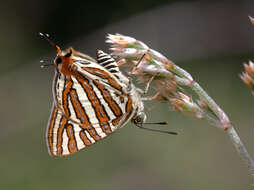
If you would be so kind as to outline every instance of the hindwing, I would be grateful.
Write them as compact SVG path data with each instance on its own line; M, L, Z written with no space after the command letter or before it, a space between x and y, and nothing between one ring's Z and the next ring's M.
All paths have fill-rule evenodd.
M117 64L112 57L108 54L107 54L100 50L98 50L97 53L97 63L91 61L85 60L81 61L80 59L76 59L73 63L75 67L75 71L80 78L84 77L90 79L94 81L98 81L105 86L112 89L120 94L127 94L127 93L130 83L129 79L121 73L117 65Z

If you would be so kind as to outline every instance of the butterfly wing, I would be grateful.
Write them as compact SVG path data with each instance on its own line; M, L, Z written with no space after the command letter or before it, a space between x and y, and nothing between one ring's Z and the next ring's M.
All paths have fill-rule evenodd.
M67 156L87 147L108 136L118 129L126 124L136 111L133 109L132 98L130 95L121 96L117 94L115 88L118 85L122 88L121 83L117 84L112 88L91 77L90 78L84 75L81 77L76 77L69 75L64 75L56 71L53 85L54 99L54 103L47 129L47 141L49 152L52 156ZM105 79L108 83L111 80ZM111 75L104 70L106 74ZM114 80L118 81L111 76Z
M47 129L47 142L49 154L53 156L64 156L72 154L79 151L80 150L93 143L93 139L89 133L89 132L79 127L76 123L72 122L66 118L60 110L54 105L53 105L51 114Z
M78 58L73 57L73 64L75 67L75 71L78 77L85 77L94 81L98 81L105 86L112 89L120 94L127 94L128 88L130 84L130 83L129 79L122 74L119 69L117 64L113 58L108 54L107 54L100 50L98 50L97 53L97 62L94 62Z

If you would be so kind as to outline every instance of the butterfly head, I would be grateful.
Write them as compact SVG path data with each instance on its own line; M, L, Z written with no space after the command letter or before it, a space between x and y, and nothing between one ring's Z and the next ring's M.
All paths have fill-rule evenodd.
M74 49L70 48L64 51L60 51L62 50L57 46L56 45L57 51L57 55L54 61L54 65L57 70L62 73L66 75L70 75L73 74L73 68L74 70L73 63L73 58L71 57Z
M52 46L56 49L57 55L54 61L54 65L57 71L58 71L66 75L74 74L73 73L73 61L72 54L76 51L72 49L74 48L68 48L68 49L63 51L51 38L48 33L39 33L40 35L41 36L48 41L51 45Z

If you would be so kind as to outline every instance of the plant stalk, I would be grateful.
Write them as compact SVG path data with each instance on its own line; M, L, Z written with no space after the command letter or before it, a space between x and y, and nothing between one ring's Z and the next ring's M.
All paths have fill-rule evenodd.
M249 154L247 150L233 126L232 126L228 117L225 113L216 103L202 88L197 82L194 82L192 86L191 87L193 91L197 93L202 100L206 102L209 107L216 115L219 119L221 123L221 129L225 130L228 135L229 135L230 139L236 150L240 156L245 165L248 169L251 175L254 177L254 162L252 158ZM178 72L181 72L182 68L181 70L178 70Z

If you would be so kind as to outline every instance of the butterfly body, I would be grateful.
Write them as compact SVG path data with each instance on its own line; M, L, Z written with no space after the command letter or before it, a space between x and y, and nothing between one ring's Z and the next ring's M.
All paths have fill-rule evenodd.
M127 77L122 74L113 58L109 55L99 50L97 53L97 60L78 52L71 48L63 51L56 45L57 55L54 62L55 69L55 73L53 85L53 93L54 101L50 118L49 120L46 134L48 147L50 155L59 157L73 154L105 138L130 121L137 125L142 125L146 118L144 111L143 103L140 96L135 87Z

